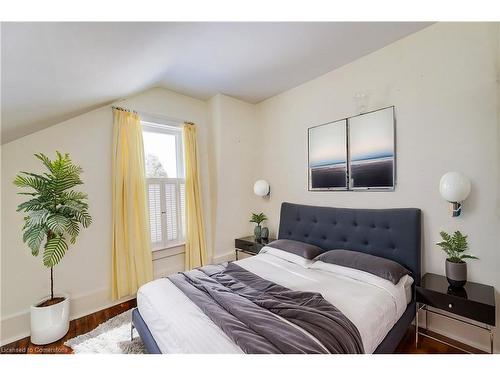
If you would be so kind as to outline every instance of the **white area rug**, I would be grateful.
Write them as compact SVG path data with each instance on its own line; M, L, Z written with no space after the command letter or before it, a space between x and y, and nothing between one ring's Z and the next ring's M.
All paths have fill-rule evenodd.
M92 353L115 354L141 354L146 352L142 341L134 329L134 337L132 341L130 339L132 309L127 311L114 317L103 323L93 330L85 334L76 337L65 342L65 345L71 347L75 353Z

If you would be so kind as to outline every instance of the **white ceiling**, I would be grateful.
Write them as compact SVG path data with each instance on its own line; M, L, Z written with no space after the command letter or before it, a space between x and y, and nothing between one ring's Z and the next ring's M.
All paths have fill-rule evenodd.
M429 25L424 23L181 23L164 22L160 23L3 23L1 33L1 69L2 139L4 143L70 118L105 104L155 86L168 88L197 98L206 99L218 93L223 93L253 103L261 101L352 61Z

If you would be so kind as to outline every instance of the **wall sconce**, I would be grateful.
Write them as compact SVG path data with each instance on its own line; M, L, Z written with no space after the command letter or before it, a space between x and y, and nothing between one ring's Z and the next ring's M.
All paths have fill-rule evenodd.
M253 188L256 195L262 197L270 196L270 187L269 183L265 180L259 180L257 181L256 181Z
M462 174L458 172L448 172L441 177L439 190L442 197L452 204L452 216L455 217L459 216L461 213L461 203L467 198L469 194L471 189L471 185L470 181L467 177Z

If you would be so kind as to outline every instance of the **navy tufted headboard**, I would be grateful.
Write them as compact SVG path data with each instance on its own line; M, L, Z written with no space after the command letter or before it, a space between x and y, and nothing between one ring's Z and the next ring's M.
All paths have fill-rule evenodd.
M294 240L313 244L325 250L342 249L359 251L393 260L401 264L411 271L416 284L420 284L421 264L421 209L411 208L383 209L356 209L310 206L283 202L281 208L280 221L278 238Z

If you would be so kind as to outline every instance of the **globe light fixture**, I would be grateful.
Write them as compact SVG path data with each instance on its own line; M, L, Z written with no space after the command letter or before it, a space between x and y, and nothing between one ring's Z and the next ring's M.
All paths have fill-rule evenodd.
M451 203L452 211L452 216L455 217L459 216L461 213L462 207L461 203L467 198L469 194L471 189L471 185L470 181L467 177L462 174L458 172L448 172L441 177L439 189L442 197Z
M256 181L253 188L256 195L261 197L265 197L270 195L270 187L269 183L265 180L260 180Z

